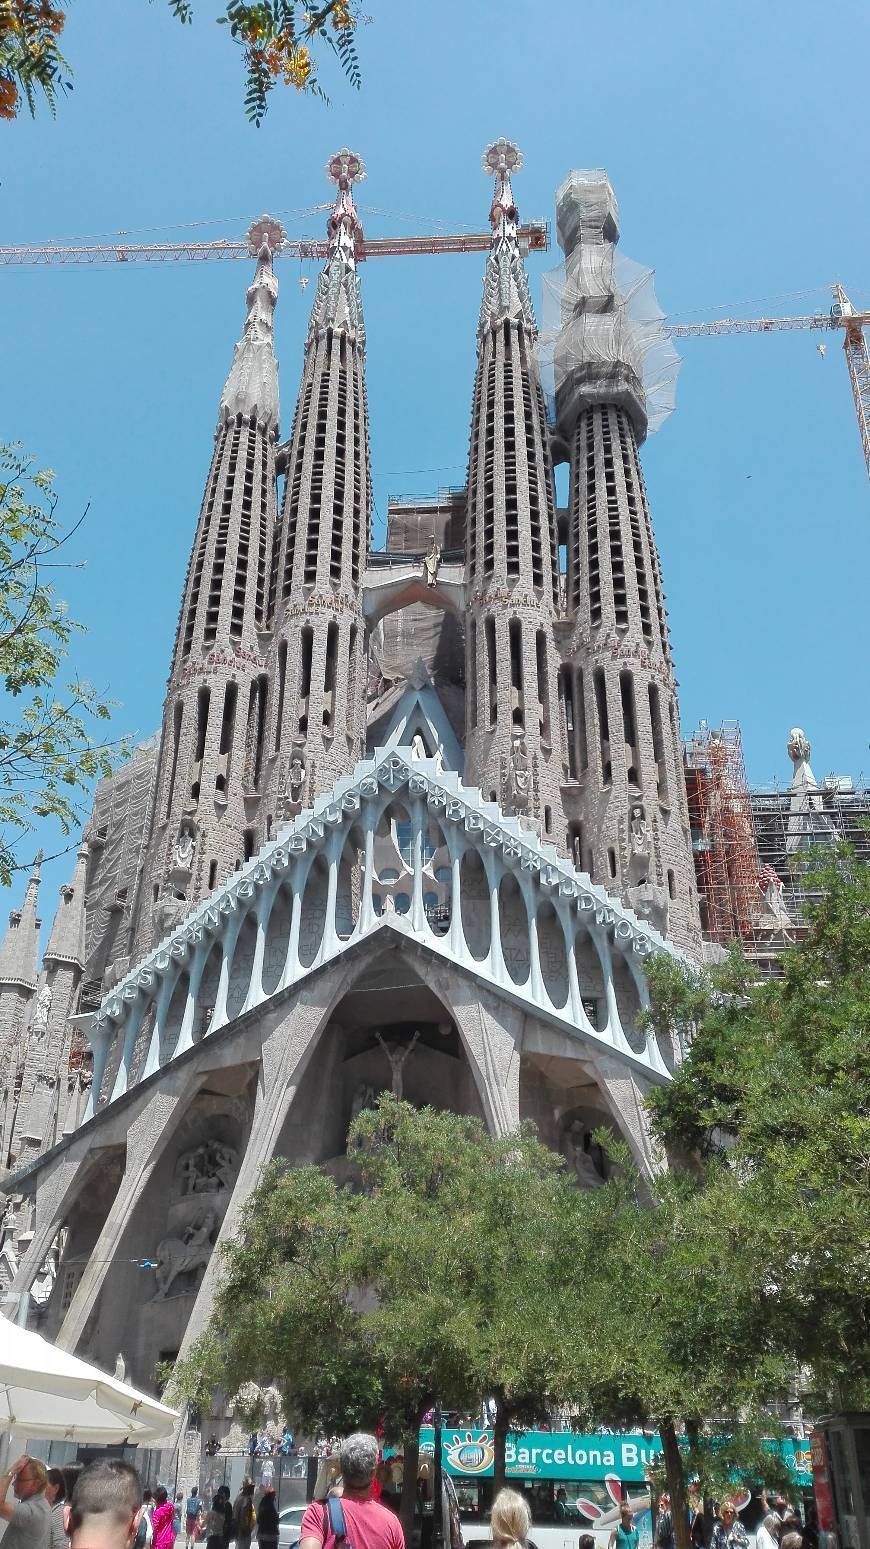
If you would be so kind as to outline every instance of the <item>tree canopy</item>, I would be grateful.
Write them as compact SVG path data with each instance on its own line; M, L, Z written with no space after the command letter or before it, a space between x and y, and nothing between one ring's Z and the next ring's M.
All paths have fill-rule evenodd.
M238 1236L223 1248L223 1274L209 1328L175 1373L175 1388L205 1407L214 1387L231 1394L246 1379L274 1381L299 1424L340 1432L361 1424L382 1425L388 1438L415 1449L422 1415L438 1400L453 1409L475 1409L483 1393L497 1396L502 1422L502 1448L510 1419L541 1414L567 1392L561 1332L571 1292L573 1266L563 1247L576 1194L560 1160L527 1131L494 1139L473 1119L430 1109L419 1111L384 1094L375 1109L358 1115L348 1135L354 1187L340 1187L320 1169L271 1164L244 1209ZM416 1471L406 1468L412 1502Z
M332 52L352 85L359 87L361 79L354 35L360 12L355 0L306 0L223 0L206 5L212 20L226 27L230 41L242 51L245 82L244 101L246 114L258 126L266 112L268 95L278 82L325 97L318 75L319 64ZM23 102L35 114L39 93L54 113L59 93L72 90L71 71L59 45L66 21L65 11L47 0L0 0L0 118L15 119ZM172 13L181 23L190 24L201 7L192 0L167 0Z
M33 461L16 446L0 446L0 674L6 694L0 721L0 883L8 885L18 864L16 847L41 819L54 818L65 836L80 826L85 816L82 798L95 777L109 773L126 750L125 742L107 740L102 734L112 709L91 684L73 676L65 685L58 682L73 636L82 629L45 578L45 571L60 564L58 556L69 536L56 519L57 498L51 471L35 469Z

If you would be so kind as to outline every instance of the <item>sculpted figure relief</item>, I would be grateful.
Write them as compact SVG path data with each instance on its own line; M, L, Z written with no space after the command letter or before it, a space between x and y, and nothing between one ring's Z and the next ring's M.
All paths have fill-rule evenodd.
M396 1044L391 1046L386 1043L380 1032L376 1030L375 1035L389 1060L392 1076L392 1093L397 1099L401 1100L403 1096L403 1067L420 1037L420 1032L416 1030L410 1043L406 1045Z
M513 739L508 764L506 791L508 809L516 812L523 811L528 807L531 788L531 780L528 756L524 737L518 736Z
M438 573L441 557L441 549L437 542L435 534L430 534L429 545L423 563L427 586L431 588L436 586Z
M154 1300L165 1299L175 1280L183 1273L206 1267L211 1254L216 1223L216 1217L213 1211L208 1211L198 1223L189 1225L181 1236L163 1238L157 1249L155 1275L157 1286Z
M195 835L190 825L183 824L176 842L173 858L177 869L191 871L195 850Z
M561 1139L560 1149L579 1184L584 1188L599 1187L605 1180L593 1154L593 1148L590 1135L581 1120L575 1118L564 1127Z
M181 1156L177 1165L177 1175L180 1179L182 1196L215 1192L233 1187L238 1164L238 1154L235 1149L217 1140L206 1142L195 1149Z
M31 1025L31 1032L42 1033L46 1030L53 997L52 989L46 984L41 987L37 995Z

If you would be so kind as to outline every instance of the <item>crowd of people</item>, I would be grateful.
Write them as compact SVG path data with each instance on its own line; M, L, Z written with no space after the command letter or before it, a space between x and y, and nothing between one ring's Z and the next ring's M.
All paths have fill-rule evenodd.
M228 1485L221 1485L208 1503L194 1486L185 1500L181 1492L172 1497L164 1486L143 1490L136 1469L113 1458L70 1469L47 1468L39 1460L24 1456L0 1477L0 1519L5 1521L2 1549L183 1549L193 1549L201 1542L205 1549L250 1549L254 1537L260 1549L279 1549L279 1518L275 1490L267 1486L256 1503L254 1482L246 1477L233 1501ZM321 1465L315 1495L301 1521L299 1549L406 1549L399 1517L382 1499L380 1444L375 1436L357 1432L326 1453L335 1466ZM781 1495L770 1505L763 1491L760 1502L763 1517L756 1533L756 1549L818 1549L812 1529ZM689 1524L693 1549L749 1549L749 1535L732 1500L694 1511ZM531 1510L526 1497L518 1490L504 1489L497 1494L489 1516L493 1549L529 1549ZM609 1535L608 1549L640 1549L637 1503L625 1500L618 1507L618 1519ZM668 1495L660 1497L653 1535L653 1549L676 1549L673 1516ZM556 1520L569 1520L564 1488L557 1491ZM595 1537L581 1532L577 1549L595 1549Z

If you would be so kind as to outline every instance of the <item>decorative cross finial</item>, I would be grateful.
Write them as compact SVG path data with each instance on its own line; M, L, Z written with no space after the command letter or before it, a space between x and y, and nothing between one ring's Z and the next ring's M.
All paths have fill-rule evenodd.
M342 190L349 189L353 183L365 180L367 173L363 159L357 154L344 147L332 156L325 167L326 176Z
M522 154L516 144L503 137L487 146L482 155L481 162L482 170L486 175L507 177L509 179L512 173L521 171L523 164Z
M286 241L286 232L281 222L267 215L264 215L252 223L247 234L248 249L252 257L259 257L264 246L268 248L270 254L273 255L279 251Z

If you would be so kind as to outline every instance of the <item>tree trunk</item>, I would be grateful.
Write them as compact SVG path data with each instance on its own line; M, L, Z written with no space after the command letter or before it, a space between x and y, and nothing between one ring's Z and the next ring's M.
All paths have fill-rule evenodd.
M688 1516L688 1502L684 1464L673 1419L667 1418L659 1421L659 1433L662 1440L676 1549L691 1549Z
M501 1399L496 1398L496 1419L494 1427L494 1467L493 1486L494 1496L505 1486L506 1472L505 1455L507 1438L509 1426L509 1416Z
M419 1429L411 1436L405 1436L403 1443L404 1466L400 1510L400 1520L406 1545L412 1544L417 1494L417 1483L419 1464Z

